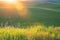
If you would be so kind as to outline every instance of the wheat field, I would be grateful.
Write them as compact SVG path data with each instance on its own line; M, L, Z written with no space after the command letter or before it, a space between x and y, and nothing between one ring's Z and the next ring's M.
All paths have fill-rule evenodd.
M60 27L55 27L51 26L47 27L39 25L33 25L32 27L31 25L29 29L29 27L27 28L15 28L12 26L13 27L10 26L6 27L2 28L4 27L0 28L0 40L60 40Z

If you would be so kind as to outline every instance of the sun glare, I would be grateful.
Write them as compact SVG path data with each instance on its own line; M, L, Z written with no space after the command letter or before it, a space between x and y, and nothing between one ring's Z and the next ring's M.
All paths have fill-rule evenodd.
M11 3L16 3L18 1L16 0L7 0L4 2Z
M4 6L2 7L6 7L10 12L11 10L10 11L10 7L11 9L16 8L17 11L21 18L22 17L24 18L27 17L28 13L28 9L26 8L25 3L22 2L22 0L21 1L17 0L0 0L0 1L4 2Z

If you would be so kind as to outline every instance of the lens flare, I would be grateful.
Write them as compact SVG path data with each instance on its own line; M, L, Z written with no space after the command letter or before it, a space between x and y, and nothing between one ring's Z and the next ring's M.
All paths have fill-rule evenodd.
M19 17L23 17L23 18L28 16L28 10L24 4L25 3L19 2L21 3L17 3L15 6L17 10L19 15L21 16Z
M16 3L18 1L16 0L0 0L1 1L7 3Z
M6 0L6 2L11 3L16 3L18 1L14 0Z
M16 14L20 15L20 17L24 18L28 16L28 10L26 6L25 7L25 3L22 2L22 0L21 1L17 0L5 0L1 2L4 2L4 6L2 6L7 8L7 10L12 11L8 9L13 8L15 8L16 9L18 13Z

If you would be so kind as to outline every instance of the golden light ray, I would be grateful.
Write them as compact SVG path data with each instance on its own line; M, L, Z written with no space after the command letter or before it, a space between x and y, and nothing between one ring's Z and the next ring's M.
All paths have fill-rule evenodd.
M5 8L6 6L9 11L12 11L8 9L12 8L16 8L16 9L18 13L19 16L20 14L20 17L25 18L28 16L28 9L27 8L22 1L22 0L21 1L17 0L6 0L3 2L5 3L4 6Z
M6 0L6 2L11 3L15 3L17 1L15 0Z
M19 15L24 18L25 17L27 17L28 13L28 9L26 7L23 2L22 2L15 4L15 6L17 10Z
M17 2L17 0L0 0L0 1L8 4L8 3L11 4L12 2L12 4Z

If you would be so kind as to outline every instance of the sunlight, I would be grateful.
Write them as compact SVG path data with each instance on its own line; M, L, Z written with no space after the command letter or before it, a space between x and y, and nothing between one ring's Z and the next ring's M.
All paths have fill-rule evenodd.
M8 12L12 12L14 7L17 10L17 14L20 15L20 17L22 17L22 18L27 18L28 15L28 10L27 7L25 6L25 3L22 2L22 0L19 1L19 0L2 0L2 2L5 2L3 3L4 6L2 6L8 10ZM7 12L7 11L5 11L7 13L7 15L9 15ZM10 9L12 9L11 11ZM13 15L10 13L11 15ZM1 1L1 0L0 0Z
M27 17L28 13L28 10L24 4L25 3L20 2L20 3L15 4L16 10L17 10L19 15L21 15L19 16L23 18Z
M16 0L5 0L5 2L10 3L16 3L18 1Z

